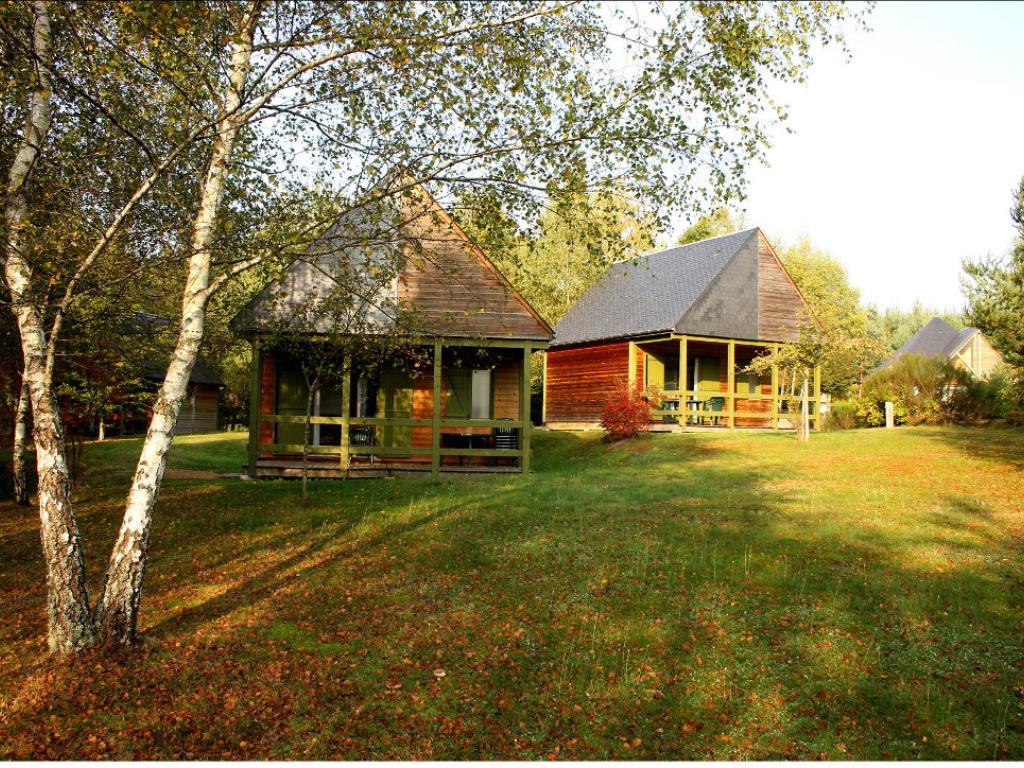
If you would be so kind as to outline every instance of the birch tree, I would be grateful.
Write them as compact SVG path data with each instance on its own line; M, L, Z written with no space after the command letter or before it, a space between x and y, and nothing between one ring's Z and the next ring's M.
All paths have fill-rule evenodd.
M649 5L642 19L616 7L607 18L585 3L514 2L449 4L253 2L242 4L197 3L176 6L173 18L160 6L94 4L67 8L67 13L139 13L139 29L164 28L164 37L141 41L115 72L147 82L154 108L166 113L171 138L145 130L154 122L105 109L104 97L66 76L61 85L81 98L91 95L109 130L146 156L146 172L124 187L97 237L66 272L53 303L41 305L20 238L17 194L38 159L46 160L51 50L44 34L34 35L29 57L35 68L29 119L9 184L5 275L18 314L37 443L51 441L37 452L44 543L51 586L51 640L56 651L74 652L98 638L111 646L135 642L155 503L189 376L205 333L207 308L214 295L244 270L299 249L254 229L239 238L234 226L262 201L305 184L331 192L347 210L402 193L427 181L442 197L481 187L499 190L515 211L535 207L571 176L588 179L599 189L618 184L665 218L705 196L742 192L745 167L764 153L767 125L785 114L763 94L775 82L800 78L818 43L842 41L840 22L851 13L840 3ZM115 253L146 205L171 217L191 214L191 224L162 244L183 270L177 338L129 493L125 513L92 620L66 470L48 457L62 444L58 421L51 419L53 362L63 323L99 261ZM203 169L190 199L168 192L174 180L186 179L198 156ZM614 42L635 64L627 75L604 68ZM106 68L83 66L89 77L108 77ZM121 62L119 45L96 37ZM327 223L313 221L303 234L312 236ZM35 3L35 17L43 18L46 3ZM50 306L47 331L40 306Z

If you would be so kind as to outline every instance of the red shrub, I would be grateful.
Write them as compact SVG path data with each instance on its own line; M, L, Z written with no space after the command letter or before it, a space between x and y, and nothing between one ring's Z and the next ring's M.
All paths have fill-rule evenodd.
M606 432L606 439L617 440L631 438L642 432L646 432L650 430L652 405L642 389L638 387L631 389L623 382L616 393L603 409L601 424Z

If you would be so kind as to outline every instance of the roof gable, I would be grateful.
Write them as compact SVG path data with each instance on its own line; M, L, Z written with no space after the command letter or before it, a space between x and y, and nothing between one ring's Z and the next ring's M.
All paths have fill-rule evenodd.
M706 287L675 325L677 333L747 339L758 339L758 265L757 231L755 230Z
M395 307L403 306L410 311L415 333L457 337L504 338L549 341L553 330L423 187L414 183L404 192L342 215L328 231L310 246L308 253L290 265L286 273L266 287L231 322L236 331L255 331L279 318L287 317L291 308L302 306L311 298L331 290L339 269L368 275L376 268L397 269L397 278L381 290L379 280L366 279L371 288L353 310L362 313L361 327L394 328Z
M605 276L589 289L556 326L554 345L559 346L664 332L754 340L795 341L801 325L812 317L807 303L759 228L755 228L682 246L611 266Z
M681 246L612 265L603 277L574 304L555 328L555 344L562 345L613 338L620 338L674 330L716 277L750 238L755 229Z
M959 335L955 328L939 317L933 317L897 350L893 357L895 358L907 354L918 354L930 357L947 357L956 350L947 350L954 343Z

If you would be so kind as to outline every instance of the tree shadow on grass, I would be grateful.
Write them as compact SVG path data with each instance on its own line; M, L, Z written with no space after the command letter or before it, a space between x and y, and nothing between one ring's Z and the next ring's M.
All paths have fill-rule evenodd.
M313 512L292 505L288 525L256 528L263 538L243 544L242 503L206 532L189 522L167 528L161 552L194 551L196 562L154 559L154 573L174 567L157 581L150 635L175 651L131 662L120 675L100 675L93 686L107 716L144 685L144 711L123 707L140 724L118 731L120 756L260 756L453 758L558 756L565 757L946 757L954 739L962 756L991 757L1004 739L1010 755L1020 754L1020 735L996 725L1021 666L1011 609L1021 587L996 584L992 564L960 555L974 551L1002 557L1009 546L999 538L1003 513L955 494L938 495L910 476L899 500L907 509L872 526L860 526L860 500L840 482L819 482L798 464L808 456L778 441L682 435L609 448L589 436L540 438L533 476L315 486ZM83 716L79 692L23 705L11 718L24 725L53 705L79 733L118 735L95 716ZM185 608L157 615L159 602L179 592L188 569L212 585L230 579L232 586ZM198 509L215 510L234 490L227 485L197 501ZM854 452L843 458L853 479L874 469ZM179 499L163 498L161 515L179 520ZM256 490L276 506L285 495L269 484ZM51 754L89 754L84 742ZM166 712L188 712L188 721L166 718Z

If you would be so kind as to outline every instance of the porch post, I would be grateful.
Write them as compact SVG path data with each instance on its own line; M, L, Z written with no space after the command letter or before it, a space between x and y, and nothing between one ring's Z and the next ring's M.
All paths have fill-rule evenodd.
M341 471L346 472L349 466L350 401L351 397L352 358L346 355L343 365L343 373L341 399L341 415L342 419L340 427L340 454L339 459Z
M689 399L685 392L689 389L686 379L687 367L687 338L683 335L679 341L679 359L678 388L680 392L678 407L679 411L680 425L685 429L689 422L689 418L687 414L687 406L686 401Z
M520 388L520 407L521 433L520 446L521 451L520 468L522 473L527 474L530 470L530 369L531 347L528 342L523 348L522 366Z
M686 381L687 363L687 338L684 336L679 339L679 370L678 375L679 389L684 393L689 388Z
M779 372L778 364L774 364L771 370L771 386L772 390L771 403L771 410L770 425L773 430L778 430L778 413L779 415L778 400Z
M261 379L262 355L258 340L254 335L251 342L252 352L250 379L250 402L248 448L248 463L247 472L250 478L255 478L260 434Z
M632 391L636 388L636 369L635 365L636 353L637 348L635 343L631 341L628 344L628 353L627 376L629 390Z
M820 406L821 394L821 370L819 365L815 365L813 372L813 400L814 428L817 432L820 428L821 410Z
M728 343L727 366L727 380L728 396L727 400L728 408L728 416L727 420L728 428L733 429L735 426L735 416L734 418L735 407L735 341L730 340Z
M439 340L434 342L433 371L432 421L432 438L431 469L433 477L439 476L440 466L440 446L441 396L442 372L442 344Z
M542 424L546 424L547 394L547 361L547 350L542 351L543 359L543 369L542 392L542 412L541 417Z

